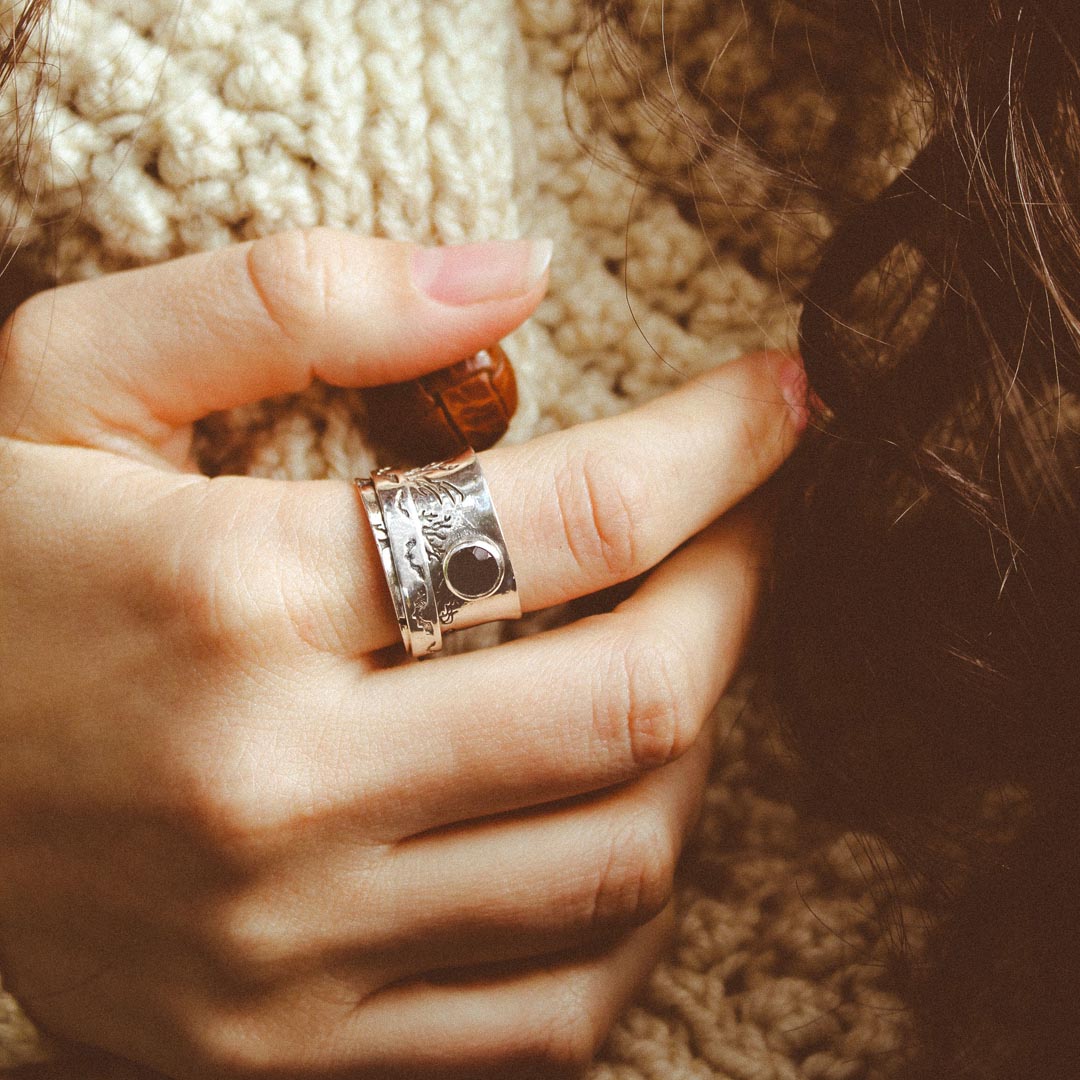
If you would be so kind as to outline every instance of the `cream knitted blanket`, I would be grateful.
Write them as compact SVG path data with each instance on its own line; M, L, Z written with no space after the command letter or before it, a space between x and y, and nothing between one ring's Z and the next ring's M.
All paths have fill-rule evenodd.
M722 159L700 162L694 180L711 200L698 209L603 164L630 151L663 168L685 152L615 73L599 42L582 54L583 2L572 0L55 0L51 21L33 46L46 64L23 69L1 104L5 119L38 75L45 79L18 171L5 170L0 199L25 251L62 282L289 228L321 224L404 239L450 242L491 237L550 236L556 242L550 294L535 318L509 341L523 400L510 440L625 409L745 350L792 343L794 311L783 285L801 272L828 222L749 157L737 170ZM721 736L703 820L683 861L678 887L679 931L673 950L617 1025L591 1079L850 1080L894 1074L907 1039L907 1013L887 982L887 942L866 859L851 837L795 811L783 762L765 719L743 710L747 676L717 710ZM844 82L845 64L798 17L770 3L639 0L641 23L652 40L644 68L694 116L703 106L665 73L661 33L682 70L704 71L713 113L737 117L744 134L811 170L842 170L854 136L883 121ZM213 419L202 434L202 456L208 465L276 477L352 477L372 465L356 395L322 388ZM31 1060L42 1051L11 999L0 997L0 1064ZM879 184L882 170L862 162L850 186ZM821 63L834 65L828 96L818 80ZM907 920L909 939L921 924L916 910Z

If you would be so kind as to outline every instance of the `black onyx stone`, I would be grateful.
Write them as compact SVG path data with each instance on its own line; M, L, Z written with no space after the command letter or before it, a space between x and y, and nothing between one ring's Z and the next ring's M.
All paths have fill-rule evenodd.
M447 582L456 594L466 599L477 599L490 595L500 583L502 576L502 568L500 562L491 551L481 545L467 545L453 552L448 559L445 568Z

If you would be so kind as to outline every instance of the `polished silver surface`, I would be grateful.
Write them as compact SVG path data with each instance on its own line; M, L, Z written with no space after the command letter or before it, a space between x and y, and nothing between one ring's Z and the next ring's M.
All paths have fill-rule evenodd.
M419 659L437 652L442 646L442 629L437 609L431 571L425 549L425 540L410 489L401 483L397 473L382 468L371 474L399 589L408 635L407 648L411 655Z
M402 594L394 566L389 543L374 485L370 479L357 478L354 482L359 494L375 540L385 578L387 582L400 632L407 651L411 652L411 638L403 604Z
M493 621L520 618L521 609L513 568L499 521L476 455L469 449L453 459L398 474L399 482L410 490L424 539L439 619L444 629L459 629ZM455 565L455 557L471 553L477 555L478 568L464 573Z
M451 460L401 472L380 468L369 479L356 481L375 538L406 650L417 659L432 655L442 647L442 632L494 621L519 618L522 613L512 564L490 494L475 454L470 449Z

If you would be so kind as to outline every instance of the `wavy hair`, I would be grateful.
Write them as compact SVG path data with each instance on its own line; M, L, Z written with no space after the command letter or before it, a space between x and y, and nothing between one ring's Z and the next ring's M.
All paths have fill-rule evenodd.
M33 63L25 55L33 34L45 17L49 6L49 0L17 0L0 13L0 89L4 88L20 68L31 73L31 77L19 84L20 93L15 96L14 116L6 117L6 135L0 150L0 167L18 175L23 165L22 149L30 139L35 118L34 101L41 89L44 71L41 62ZM13 251L5 250L0 266L0 319L5 318L19 302L44 285L36 273L31 273L18 264ZM6 250L17 212L11 207L6 218L0 218L0 238Z
M894 84L905 84L924 107L908 165L883 188L856 200L819 187L818 195L834 212L835 228L812 262L801 298L800 342L811 386L823 403L812 432L781 475L775 566L763 627L768 697L779 708L816 810L887 840L902 870L936 888L942 904L928 969L915 980L922 1054L907 1075L944 1080L1064 1080L1080 1071L1080 411L1080 18L1073 0L799 0L820 31L871 57ZM991 838L985 825L987 798L1011 804L1010 839ZM627 3L593 1L609 37L614 26L633 36ZM690 145L725 146L707 119L687 135ZM729 139L725 159L738 168L740 150ZM793 187L813 183L792 173Z

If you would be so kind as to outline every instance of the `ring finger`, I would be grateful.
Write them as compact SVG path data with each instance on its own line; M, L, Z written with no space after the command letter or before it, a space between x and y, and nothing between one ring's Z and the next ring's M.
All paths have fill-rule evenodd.
M773 352L734 360L634 412L544 436L524 446L501 448L480 455L514 566L523 610L535 610L586 595L644 573L766 480L794 447L806 415L787 401L797 399L803 371L792 357ZM334 480L296 484L234 478L197 494L197 506L181 508L182 516L202 515L197 533L204 542L225 545L225 551L202 551L222 567L246 566L245 596L265 596L268 606L288 605L290 622L310 646L355 657L401 640L374 539L355 494ZM255 566L249 556L253 550L268 553ZM234 581L221 583L221 591L237 588Z

